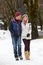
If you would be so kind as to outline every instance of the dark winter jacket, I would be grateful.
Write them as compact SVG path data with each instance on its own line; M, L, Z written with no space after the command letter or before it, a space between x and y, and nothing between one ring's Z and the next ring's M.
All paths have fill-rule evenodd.
M11 33L12 36L17 36L15 37L21 36L22 29L21 26L21 21L19 21L12 19L10 23L9 29Z

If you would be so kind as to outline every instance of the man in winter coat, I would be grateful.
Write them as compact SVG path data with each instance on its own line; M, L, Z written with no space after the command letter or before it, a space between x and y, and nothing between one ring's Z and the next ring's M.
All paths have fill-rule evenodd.
M14 51L14 55L16 60L19 60L19 57L21 61L23 58L22 58L21 45L21 34L22 30L21 25L21 13L20 12L16 12L15 14L15 18L12 19L10 23L9 29L11 33L12 41Z

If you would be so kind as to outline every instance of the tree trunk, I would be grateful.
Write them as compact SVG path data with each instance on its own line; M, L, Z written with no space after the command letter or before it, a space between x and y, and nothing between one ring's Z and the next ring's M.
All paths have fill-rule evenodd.
M38 38L38 34L37 25L37 14L38 4L38 0L34 0L34 2L33 4L33 0L30 0L30 17L32 25L32 39L34 39Z

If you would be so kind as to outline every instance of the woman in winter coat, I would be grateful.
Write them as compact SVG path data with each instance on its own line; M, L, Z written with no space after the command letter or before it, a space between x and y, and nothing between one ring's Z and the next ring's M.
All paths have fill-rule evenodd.
M25 52L24 50L26 60L30 60L30 46L31 34L31 23L28 23L29 21L28 15L26 14L25 13L22 17L22 38L25 46L25 50L24 48Z

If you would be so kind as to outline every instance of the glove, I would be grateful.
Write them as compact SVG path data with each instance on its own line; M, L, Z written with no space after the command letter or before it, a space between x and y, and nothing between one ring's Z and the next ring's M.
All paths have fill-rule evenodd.
M28 37L31 35L28 33L27 36Z

